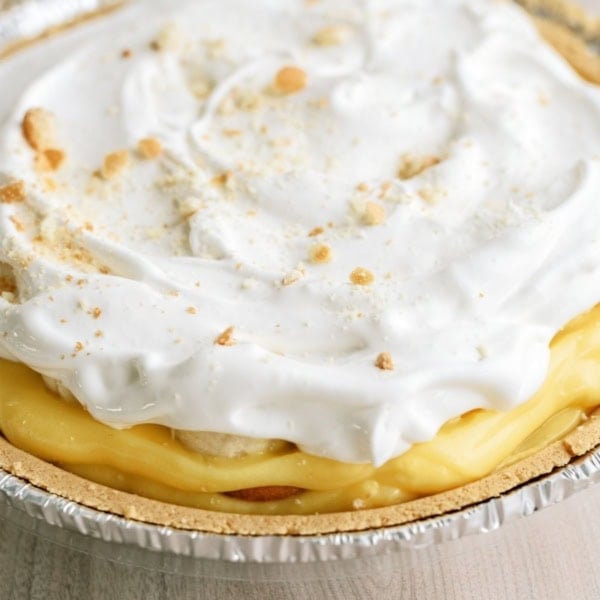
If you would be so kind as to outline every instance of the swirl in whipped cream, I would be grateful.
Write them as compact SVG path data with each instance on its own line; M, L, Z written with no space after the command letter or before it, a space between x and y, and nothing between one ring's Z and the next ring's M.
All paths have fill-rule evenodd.
M344 461L381 464L416 442L430 439L445 421L477 407L504 410L527 400L547 375L550 339L568 320L600 300L600 91L584 82L538 36L528 17L512 5L486 0L323 0L317 3L225 0L137 2L117 13L19 53L0 65L0 80L11 83L0 100L0 177L25 181L26 201L0 204L0 260L15 272L17 296L5 293L0 303L0 356L25 363L68 388L95 418L118 428L149 421L176 428L291 440L308 452ZM20 129L24 113L35 106L55 113L68 161L55 175L40 174ZM105 180L94 174L108 153L129 148L131 161L118 178ZM277 91L276 74L287 65L305 74L306 83L292 93ZM159 139L165 152L156 160L141 160L134 150L140 138ZM360 267L374 277L368 286L351 282L351 273ZM374 363L382 352L388 352L394 368L377 368ZM232 326L223 345L214 341Z

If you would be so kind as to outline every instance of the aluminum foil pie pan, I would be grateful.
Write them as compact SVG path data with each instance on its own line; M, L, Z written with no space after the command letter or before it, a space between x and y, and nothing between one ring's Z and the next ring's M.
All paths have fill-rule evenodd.
M398 554L416 555L426 550L467 536L495 531L505 524L516 521L555 504L600 481L600 447L544 477L524 485L510 492L459 511L408 524L382 529L333 534L298 536L253 536L214 534L143 523L90 508L47 492L4 471L0 471L0 516L49 540L98 556L151 569L202 577L245 578L250 571L253 578L271 579L280 577L282 569L289 569L284 578L290 579L289 567L293 566L293 576L305 577L307 571L329 577L347 575L350 564L352 573Z

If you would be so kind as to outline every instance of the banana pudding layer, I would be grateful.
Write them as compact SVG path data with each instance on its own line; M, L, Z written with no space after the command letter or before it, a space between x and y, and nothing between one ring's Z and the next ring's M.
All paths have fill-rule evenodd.
M0 428L13 444L92 479L184 504L244 512L243 500L224 496L184 498L180 495L276 486L325 493L299 510L295 499L264 512L313 512L390 504L466 483L492 472L553 416L558 418L524 453L575 428L600 401L587 353L596 350L597 311L589 312L556 339L557 331L600 301L600 90L582 79L540 36L528 16L511 3L479 0L178 1L154 0L138 3L19 52L0 63L0 79L6 84L0 103L0 374L13 382L0 393ZM260 451L220 470L207 457L192 451L195 431L257 438ZM69 413L81 454L42 434L43 427L22 428L9 414L21 402L15 382L22 384L22 410L60 420ZM149 469L160 447L176 449L170 460L180 466L155 477ZM46 377L64 397L73 396L85 410L45 391L41 381L17 362ZM402 460L424 446L435 450L427 468ZM143 465L132 466L137 441L154 445ZM474 457L484 439L491 440L488 455ZM191 463L209 461L211 475ZM114 449L100 452L102 436Z

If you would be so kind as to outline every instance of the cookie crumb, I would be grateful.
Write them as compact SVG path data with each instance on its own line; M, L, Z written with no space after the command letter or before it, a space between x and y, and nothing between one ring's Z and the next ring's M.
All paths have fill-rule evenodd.
M326 26L318 30L313 37L313 42L319 46L333 46L340 45L346 42L353 31L348 26L340 25L333 25L331 26Z
M382 370L392 371L394 368L393 358L389 352L383 352L377 355L374 365L378 368Z
M319 226L318 227L314 227L308 234L308 237L315 237L323 233L324 232L324 228Z
M300 91L306 87L307 81L307 74L303 69L293 66L285 66L277 72L274 82L276 91L282 94L292 94Z
M309 249L309 261L315 264L320 264L329 263L332 259L332 253L331 249L328 245L324 244L316 244Z
M386 216L385 209L379 204L372 202L367 202L362 216L362 220L364 224L371 226L379 225L385 222Z
M214 343L218 345L225 346L231 346L235 345L235 341L233 339L233 333L235 327L231 326L224 330L221 334L215 338Z
M197 309L194 307L193 306L189 306L188 308L187 306L186 312L193 315L197 314Z
M35 164L36 168L40 171L56 171L60 169L66 159L66 154L63 150L56 148L49 148L37 153Z
M402 180L410 179L420 174L429 168L438 164L442 161L440 158L434 155L415 156L407 154L403 156L400 167L398 171L398 175Z
M26 197L26 190L24 181L20 180L9 183L1 187L0 188L0 203L8 204L20 202L24 201Z
M42 108L31 108L25 114L21 126L23 136L32 149L40 151L44 150L55 145L56 137L56 118L54 114Z
M159 32L155 40L150 42L150 48L155 51L160 52L177 52L180 48L182 44L182 33L175 23L167 23Z
M372 284L374 281L374 275L368 270L362 267L358 267L350 273L349 278L350 282L356 285L366 286Z
M231 171L228 171L221 173L212 178L211 183L212 185L221 186L227 186L230 182L233 175Z
M163 153L163 148L161 143L157 138L149 137L139 140L138 145L138 152L142 158L147 159L153 159L157 157Z
M105 156L100 174L106 180L115 178L119 176L129 163L129 153L125 150L121 150L109 154Z
M297 267L285 275L281 281L282 285L287 286L291 285L299 281L303 278L305 273L304 267L301 263Z

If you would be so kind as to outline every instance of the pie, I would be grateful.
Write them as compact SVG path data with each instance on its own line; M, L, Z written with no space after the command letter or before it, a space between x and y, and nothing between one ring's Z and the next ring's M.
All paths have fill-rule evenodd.
M597 24L576 11L579 35L553 21L535 19L513 3L490 0L335 0L167 2L152 0L130 5L16 51L0 62L0 79L9 83L0 107L0 466L47 490L98 509L148 522L217 532L298 534L356 530L397 524L454 510L499 494L565 464L600 444L600 306L600 89L600 64L584 40Z

